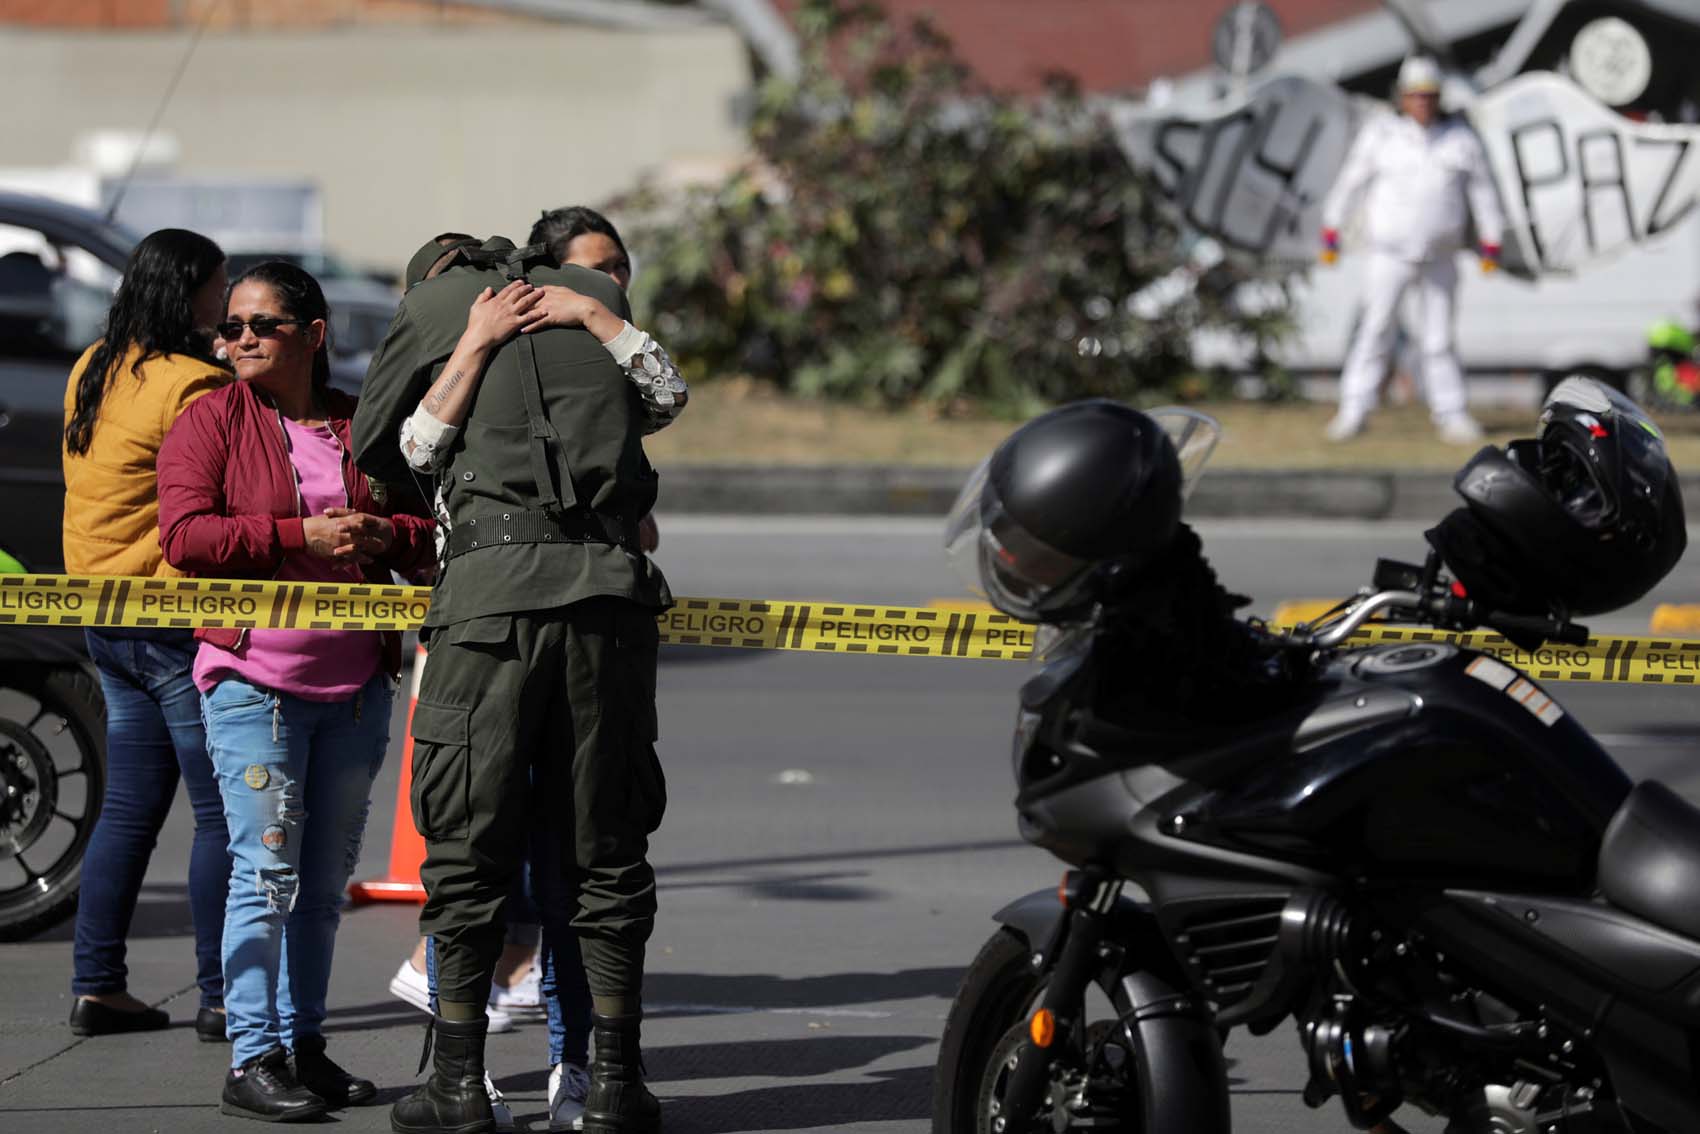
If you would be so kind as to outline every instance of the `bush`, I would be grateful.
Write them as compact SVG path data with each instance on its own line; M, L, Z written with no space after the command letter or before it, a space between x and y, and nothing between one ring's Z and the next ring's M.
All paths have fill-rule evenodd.
M640 216L633 243L645 253L635 295L665 345L697 376L747 372L798 392L890 404L922 401L946 407L974 402L1017 414L1079 396L1171 395L1189 372L1189 336L1201 327L1227 328L1260 338L1279 329L1280 312L1246 316L1232 310L1233 270L1218 265L1200 287L1186 270L1188 240L1162 210L1157 193L1123 160L1107 121L1060 78L1041 99L1019 99L985 91L929 22L894 29L875 5L810 0L797 11L805 65L795 83L769 77L757 89L751 132L756 158L719 185L668 199L648 190L620 204Z

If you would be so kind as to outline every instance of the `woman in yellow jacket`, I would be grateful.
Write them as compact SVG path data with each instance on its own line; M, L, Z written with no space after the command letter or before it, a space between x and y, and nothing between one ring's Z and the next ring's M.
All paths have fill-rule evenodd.
M206 748L198 691L190 675L196 649L190 630L86 630L88 648L99 674L107 709L107 785L83 863L75 932L72 1031L83 1036L164 1028L169 1018L127 991L126 937L152 849L182 778L194 809L195 826L189 869L189 897L195 932L200 1006L195 1029L204 1041L225 1039L220 946L230 867L221 797ZM210 240L185 230L165 229L147 236L134 250L109 312L105 338L91 346L72 370L65 395L63 551L67 571L73 574L159 576L179 574L162 560L154 461L166 433L189 402L231 381L230 373L214 359L211 327L221 317L227 283L224 253Z

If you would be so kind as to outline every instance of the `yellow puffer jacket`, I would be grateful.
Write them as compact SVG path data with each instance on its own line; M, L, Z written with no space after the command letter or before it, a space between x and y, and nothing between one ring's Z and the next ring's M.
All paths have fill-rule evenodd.
M155 462L162 440L183 409L195 399L232 381L231 375L214 364L179 355L158 355L132 370L141 350L133 344L110 380L98 412L88 451L74 455L61 445L66 494L62 534L66 571L75 574L150 576L174 576L182 574L164 562L159 544ZM85 352L69 376L64 403L67 424L75 410L77 386L99 343Z

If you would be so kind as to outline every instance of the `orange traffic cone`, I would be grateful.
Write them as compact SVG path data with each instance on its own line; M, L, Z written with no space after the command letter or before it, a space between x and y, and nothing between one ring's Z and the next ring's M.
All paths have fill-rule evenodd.
M387 875L381 878L349 883L350 899L358 904L375 901L399 901L424 902L427 894L420 880L420 868L426 855L425 845L413 822L410 795L413 742L411 724L426 658L426 649L422 644L418 649L412 676L406 735L398 784Z

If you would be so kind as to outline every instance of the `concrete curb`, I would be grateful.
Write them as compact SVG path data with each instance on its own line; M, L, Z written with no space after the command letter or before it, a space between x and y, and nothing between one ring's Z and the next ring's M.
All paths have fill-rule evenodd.
M690 513L897 515L941 515L948 511L969 472L964 468L913 466L792 466L683 464L669 466L663 474L661 504L663 512ZM1200 483L1188 506L1189 515L1202 518L1293 517L1351 520L1437 520L1456 504L1451 472L1395 470L1226 470L1211 470ZM1685 499L1700 502L1700 476L1683 477Z

